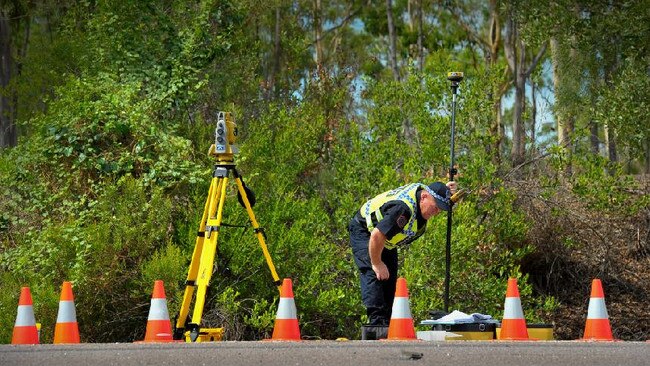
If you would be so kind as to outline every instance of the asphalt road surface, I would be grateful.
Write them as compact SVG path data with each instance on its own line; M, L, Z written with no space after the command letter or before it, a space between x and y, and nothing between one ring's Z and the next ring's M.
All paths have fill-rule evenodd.
M583 366L626 365L650 365L650 342L581 342L559 341L517 342L489 341L405 342L365 341L303 341L299 342L243 342L139 344L120 343L112 344L45 345L26 346L0 345L0 365L33 365L62 366L85 365L178 365L198 366L209 365L226 365L230 366L249 365L281 366L290 365L333 365L337 366L352 365L392 366L397 365L434 365L441 366L464 365L499 366L522 365L560 365Z

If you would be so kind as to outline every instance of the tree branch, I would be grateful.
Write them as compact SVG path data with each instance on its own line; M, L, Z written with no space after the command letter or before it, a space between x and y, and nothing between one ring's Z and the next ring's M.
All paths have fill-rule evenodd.
M504 175L503 180L506 180L509 176L513 174L520 169L527 165L531 164L540 160L542 160L552 154L553 153L547 152L546 153L540 154L534 157L529 160L525 161L514 167L507 173ZM564 149L565 148L570 144L567 142L561 145Z
M525 73L526 78L528 78L545 52L547 47L548 43L549 42L545 41L535 57L532 61Z
M456 22L465 30L469 37L479 44L484 51L488 53L490 52L490 44L486 40L481 38L475 30L460 17L459 12L454 9L450 6L446 6L446 8L450 13Z
M317 39L315 38L311 43L311 45L313 45L318 41L322 40L325 36L325 35L337 30L347 25L351 19L358 15L361 10L363 9L363 4L362 6L358 8L353 11L348 11L348 15L338 24L328 29L323 31L321 37ZM370 1L369 0L366 4L366 5L370 5Z

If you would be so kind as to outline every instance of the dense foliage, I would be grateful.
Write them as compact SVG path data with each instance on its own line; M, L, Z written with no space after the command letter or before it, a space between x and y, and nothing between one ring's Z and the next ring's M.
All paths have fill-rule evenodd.
M449 164L451 95L446 71L465 70L459 101L455 143L460 186L471 192L454 210L451 300L453 309L501 316L507 277L517 277L528 322L552 322L559 300L534 283L525 267L548 248L530 235L537 222L522 202L527 193L516 189L523 180L541 181L535 201L553 201L561 187L570 187L570 195L590 209L618 217L647 212L649 197L636 197L636 182L622 175L639 169L648 158L647 97L649 89L647 44L624 58L593 94L582 90L569 102L556 104L557 114L570 113L579 101L589 100L589 112L578 112L570 145L527 141L527 163L512 167L508 153L509 135L494 121L495 90L508 89L511 76L502 58L481 62L486 53L474 36L487 32L490 10L467 0L458 9L421 0L419 8L438 20L423 22L423 50L417 50L418 33L411 1L395 1L398 68L392 73L387 57L386 5L360 1L324 3L317 17L313 7L322 2L205 0L192 2L169 0L26 2L17 0L4 5L3 16L22 11L31 22L31 46L20 59L21 71L1 92L16 96L16 120L20 133L17 146L2 149L0 158L0 342L9 343L20 286L30 286L44 343L52 340L61 281L72 280L82 342L129 342L143 338L153 280L164 279L171 316L177 313L211 176L213 160L206 154L213 138L216 111L233 111L239 127L237 165L247 184L257 193L256 217L266 231L270 252L281 277L292 277L303 337L315 338L358 337L363 314L356 271L347 242L347 222L367 197L409 182L444 180ZM220 233L216 265L204 313L205 326L225 326L227 339L260 339L271 335L278 295L245 212L237 203L235 187L229 189L223 221L243 227L224 227ZM434 218L426 235L400 252L401 274L408 280L414 319L421 320L443 305L446 217ZM538 15L536 6L525 11L514 2L492 10L528 25L520 29L523 39L540 46L545 30L557 30L557 23ZM591 150L589 123L615 128L624 164ZM576 53L594 34L587 23L558 18L581 33L563 33L564 41L580 35ZM553 250L576 247L569 233L562 234ZM543 73L538 70L529 83L543 86ZM474 30L465 25L474 18L486 23ZM599 69L584 55L585 68ZM571 215L559 205L553 215Z

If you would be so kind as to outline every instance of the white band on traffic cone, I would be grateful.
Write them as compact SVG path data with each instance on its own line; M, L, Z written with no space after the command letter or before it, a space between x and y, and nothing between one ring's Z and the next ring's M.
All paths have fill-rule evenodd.
M73 301L59 301L59 308L57 318L57 323L63 323L76 322L76 312L75 307Z
M36 324L32 305L19 305L18 307L16 321L14 326L34 326Z
M150 309L149 313L148 320L164 320L169 321L169 316L167 306L166 299L162 298L152 298L151 301Z
M608 315L605 303L604 298L591 298L589 302L588 312L587 319L608 319Z
M396 297L394 300L392 309L391 318L398 319L408 319L412 318L408 298L402 297Z
M294 300L293 298L287 298L281 297L279 302L277 316L276 314L276 319L297 319L297 312Z
M503 319L523 319L524 317L520 297L507 297L505 300L505 307L504 312Z

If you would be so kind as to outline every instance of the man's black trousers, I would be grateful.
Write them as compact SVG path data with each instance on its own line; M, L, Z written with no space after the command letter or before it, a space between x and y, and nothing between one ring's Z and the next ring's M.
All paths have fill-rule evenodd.
M360 280L362 300L367 310L369 324L374 325L389 325L396 288L398 260L397 249L389 250L384 248L381 257L388 269L389 273L389 279L381 281L377 279L376 274L373 270L370 260L368 249L368 243L370 238L370 234L366 227L365 223L362 224L358 218L354 218L350 221L349 228L350 242L355 262L360 272Z

